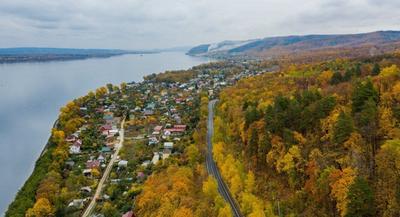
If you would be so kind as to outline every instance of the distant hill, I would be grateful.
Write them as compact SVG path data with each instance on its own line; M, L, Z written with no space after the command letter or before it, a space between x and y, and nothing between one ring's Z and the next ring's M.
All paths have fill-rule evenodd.
M228 41L212 44L205 44L197 46L188 51L187 55L202 56L235 56L242 55L264 57L273 57L289 55L296 55L306 53L312 51L324 51L328 52L329 51L343 49L345 50L354 48L353 52L358 51L368 52L370 54L380 53L400 47L400 31L377 31L377 32L354 34L332 35L316 35L294 36L270 37L259 39L243 41Z
M118 55L129 54L134 54L155 53L155 51L136 51L130 50L108 49L86 49L64 48L51 48L29 47L21 47L17 48L0 48L0 63L6 63L29 62L59 61L66 60L84 59L91 58L104 58Z

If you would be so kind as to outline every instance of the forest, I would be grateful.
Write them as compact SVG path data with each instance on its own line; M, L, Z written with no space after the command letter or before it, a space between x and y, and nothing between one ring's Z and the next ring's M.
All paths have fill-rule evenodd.
M216 110L214 144L214 156L225 180L240 206L244 216L338 216L345 217L400 216L400 69L400 54L395 54L367 58L349 59L338 59L321 63L293 64L281 65L279 72L267 73L241 80L234 86L223 90Z
M186 71L173 71L144 78L149 85L169 85L190 80L199 76L209 74L217 78L222 75L234 77L247 70L247 75L235 81L233 85L217 90L213 96L203 89L194 90L193 102L185 106L180 106L193 129L176 149L176 154L162 163L144 170L147 179L133 184L110 185L104 190L111 197L95 210L105 216L117 216L131 210L136 216L147 217L157 216L186 217L194 216L207 217L211 216L222 217L232 216L231 208L219 193L217 181L207 174L205 163L208 104L210 98L218 98L214 121L213 156L229 189L239 206L243 216L254 217L294 216L349 217L391 217L400 216L400 56L395 53L366 58L341 59L319 62L291 63L286 60L236 64L227 62L212 63L195 67ZM141 100L161 91L138 85L140 91L145 93L151 89L149 96L143 97L139 92L130 90L125 83L119 88L108 85L75 100L63 107L45 150L37 162L35 169L8 209L6 216L78 216L80 211L66 206L73 198L81 195L80 186L95 186L99 174L91 174L95 179L86 179L81 173L81 169L67 168L66 163L70 158L66 137L84 125L88 126L82 133L83 149L91 152L104 142L96 129L103 123L103 115L95 110L105 104L116 102L116 116L123 116L128 108L144 105ZM136 165L152 152L145 144L127 143L120 156ZM130 120L136 127L149 125ZM81 106L86 106L88 110L84 113ZM151 117L144 122L155 121Z

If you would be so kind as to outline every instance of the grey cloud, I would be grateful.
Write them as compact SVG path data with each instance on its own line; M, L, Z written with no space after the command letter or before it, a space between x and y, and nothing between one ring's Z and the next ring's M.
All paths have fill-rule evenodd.
M90 47L145 48L165 47L212 42L230 39L242 39L259 38L277 35L321 33L347 33L385 29L399 29L398 21L400 17L397 12L400 6L397 0L308 0L300 2L291 0L147 0L48 0L0 0L0 47L23 46L36 46L40 45L51 46Z

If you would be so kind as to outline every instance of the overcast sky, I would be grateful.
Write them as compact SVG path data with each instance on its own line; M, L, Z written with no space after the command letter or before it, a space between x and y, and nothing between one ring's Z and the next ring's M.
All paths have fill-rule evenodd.
M296 35L320 33L351 33L366 32L378 30L400 30L400 0L264 0L0 0L0 47L32 46L93 48L117 48L144 49L194 45L225 40L239 40L284 35Z

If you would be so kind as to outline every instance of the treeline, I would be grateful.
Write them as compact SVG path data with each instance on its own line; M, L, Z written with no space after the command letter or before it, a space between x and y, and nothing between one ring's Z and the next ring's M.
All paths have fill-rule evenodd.
M368 59L346 60L341 59L317 64L288 65L280 72L266 74L242 80L235 86L222 91L215 121L215 157L223 175L246 216L361 216L400 216L400 210L400 164L398 160L400 156L400 72L399 68L400 58L396 55L387 55Z

